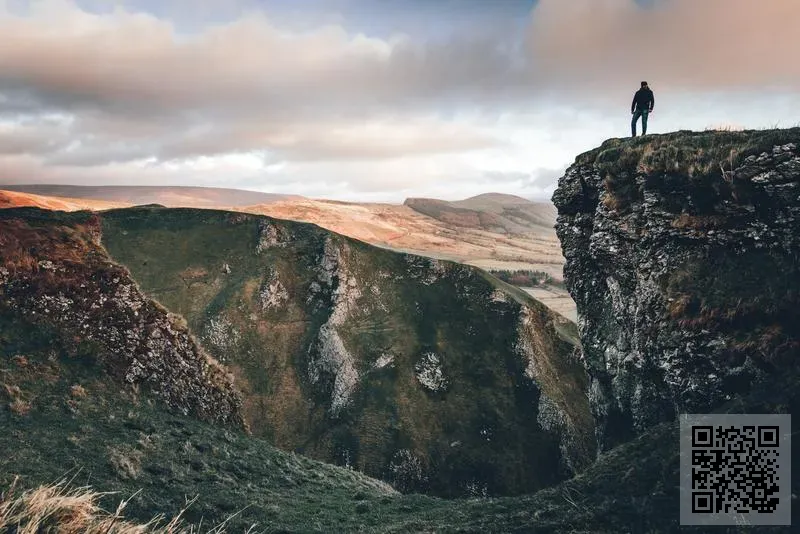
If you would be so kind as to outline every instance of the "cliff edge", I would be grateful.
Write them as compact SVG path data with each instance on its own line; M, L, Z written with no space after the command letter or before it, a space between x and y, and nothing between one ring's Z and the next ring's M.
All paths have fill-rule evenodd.
M566 258L565 283L577 304L584 361L591 379L590 399L602 448L606 449L680 413L706 413L727 400L800 365L800 223L800 128L781 130L730 132L682 132L631 139L611 139L596 149L580 155L560 180L553 199L559 213L556 228Z

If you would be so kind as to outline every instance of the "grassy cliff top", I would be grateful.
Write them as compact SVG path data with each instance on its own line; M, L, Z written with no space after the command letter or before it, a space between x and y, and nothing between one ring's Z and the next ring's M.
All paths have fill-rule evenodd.
M684 174L690 177L709 175L722 176L721 166L726 172L738 166L749 156L757 156L765 152L771 153L774 147L793 143L800 146L800 127L788 129L751 130L736 131L712 130L697 132L687 130L663 134L641 136L634 138L616 138L607 140L599 147L579 155L574 162L579 165L598 164L601 170L613 174L625 172Z

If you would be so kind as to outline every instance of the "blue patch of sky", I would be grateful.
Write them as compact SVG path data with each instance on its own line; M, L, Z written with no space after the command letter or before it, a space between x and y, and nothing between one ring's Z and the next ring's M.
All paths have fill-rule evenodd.
M261 11L283 28L294 30L309 30L324 24L340 24L349 31L376 37L387 37L396 33L408 34L415 37L435 39L447 39L464 31L480 32L499 25L523 27L538 0L110 0L75 0L80 7L93 13L108 13L119 5L135 11L144 11L160 18L171 20L179 31L189 33L202 30L205 26L233 21L246 12ZM11 5L19 9L31 0L10 0Z

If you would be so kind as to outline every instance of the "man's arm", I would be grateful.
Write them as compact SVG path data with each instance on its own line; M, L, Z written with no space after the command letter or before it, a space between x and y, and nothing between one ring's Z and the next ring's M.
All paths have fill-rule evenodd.
M631 113L634 113L635 111L636 99L638 92L634 94L633 100L631 106Z
M652 91L650 93L650 100L649 107L649 111L653 111L654 105L654 95Z

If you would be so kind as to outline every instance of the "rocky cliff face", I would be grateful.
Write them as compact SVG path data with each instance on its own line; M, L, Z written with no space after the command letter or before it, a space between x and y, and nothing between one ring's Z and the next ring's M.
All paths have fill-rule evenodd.
M0 218L0 315L49 329L53 336L57 336L64 351L75 355L88 343L106 371L120 383L151 392L175 410L207 420L241 427L244 421L241 412L241 397L234 387L229 373L207 356L191 335L184 321L142 294L126 269L111 260L99 243L101 230L98 218L82 214L65 224L55 216L44 216L37 210L8 210Z
M556 229L566 258L565 281L576 302L585 363L591 379L591 401L601 445L606 448L658 422L672 419L677 413L706 412L735 395L747 393L753 386L800 364L800 129L750 132L687 132L625 140L610 140L597 149L579 156L561 179L553 198L559 213Z

